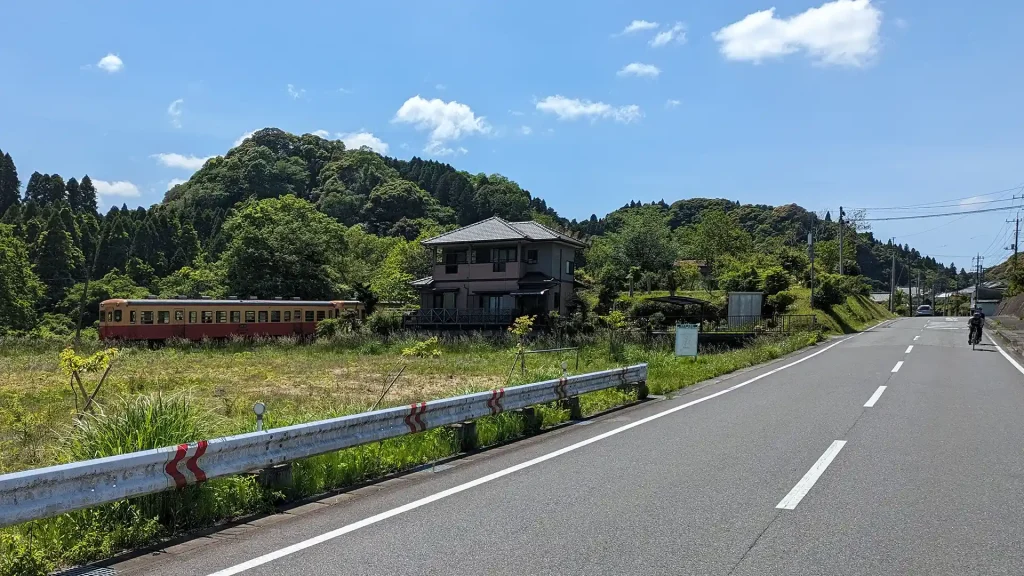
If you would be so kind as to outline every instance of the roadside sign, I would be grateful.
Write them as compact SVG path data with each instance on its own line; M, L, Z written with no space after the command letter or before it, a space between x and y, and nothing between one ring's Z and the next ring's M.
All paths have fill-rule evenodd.
M698 336L699 326L696 324L676 324L675 351L675 356L689 356L696 357L698 349Z

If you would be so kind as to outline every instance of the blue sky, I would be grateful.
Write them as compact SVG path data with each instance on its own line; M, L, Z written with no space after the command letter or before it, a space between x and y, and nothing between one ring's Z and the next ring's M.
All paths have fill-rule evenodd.
M356 143L368 143L397 157L435 157L470 172L504 173L572 219L601 215L627 202L706 196L769 204L797 203L811 210L904 205L976 196L985 201L1010 195L982 195L1024 184L1020 166L1024 120L1021 74L1023 3L995 0L980 7L953 1L784 0L569 2L382 1L357 3L177 2L172 5L143 2L8 2L0 26L0 147L14 157L24 182L33 171L90 176L105 183L104 203L150 204L159 201L172 179L188 179L199 158L225 153L244 133L270 125L298 133L318 131ZM1006 257L1008 212L873 225L877 237L895 237L939 258L969 267L969 254L987 254L986 265ZM875 218L898 212L870 211Z

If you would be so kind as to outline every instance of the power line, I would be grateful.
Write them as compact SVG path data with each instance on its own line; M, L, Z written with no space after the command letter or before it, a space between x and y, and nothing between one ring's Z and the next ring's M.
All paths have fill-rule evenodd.
M891 217L857 219L861 222L876 221L884 221L907 220L964 215L1011 210L1016 210L1019 206L1008 206L1004 207L992 208L969 211L950 212L946 213Z
M866 207L850 208L850 210L898 210L918 208L935 207L936 204L941 204L966 200L999 194L1002 194L1024 190L1024 185L1018 185L1013 187L993 192L981 194L977 194L961 198L941 200L917 204L899 206L877 207Z

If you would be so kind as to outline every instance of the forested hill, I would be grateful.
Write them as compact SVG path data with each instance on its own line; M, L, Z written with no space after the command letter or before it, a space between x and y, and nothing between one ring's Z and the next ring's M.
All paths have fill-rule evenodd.
M634 201L604 217L570 221L513 181L501 175L470 174L445 163L416 158L401 160L382 156L368 149L347 150L342 142L268 128L258 131L222 156L212 158L186 182L170 189L162 202L148 208L114 207L102 215L97 212L97 194L88 176L64 179L61 175L32 173L23 189L11 154L0 153L0 294L0 331L30 329L41 320L56 327L75 315L86 278L91 279L87 302L91 306L104 297L153 294L296 296L315 298L346 296L392 300L413 300L407 281L429 273L430 266L416 239L496 215L511 221L533 219L595 241L583 256L581 277L609 292L622 287L626 277L637 271L659 285L667 282L678 259L714 260L731 266L759 260L801 278L807 269L806 234L816 231L818 265L824 272L838 269L837 224L797 206L743 205L729 200L696 198L642 205ZM927 283L957 271L904 246L890 247L876 241L868 230L846 230L846 273L866 275L876 286L887 286L892 251L898 255L901 284L913 270L923 270Z

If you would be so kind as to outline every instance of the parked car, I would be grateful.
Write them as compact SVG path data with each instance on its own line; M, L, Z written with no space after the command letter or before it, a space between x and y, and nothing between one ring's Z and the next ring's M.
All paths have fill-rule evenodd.
M930 305L922 305L917 308L916 316L933 316L933 311Z

